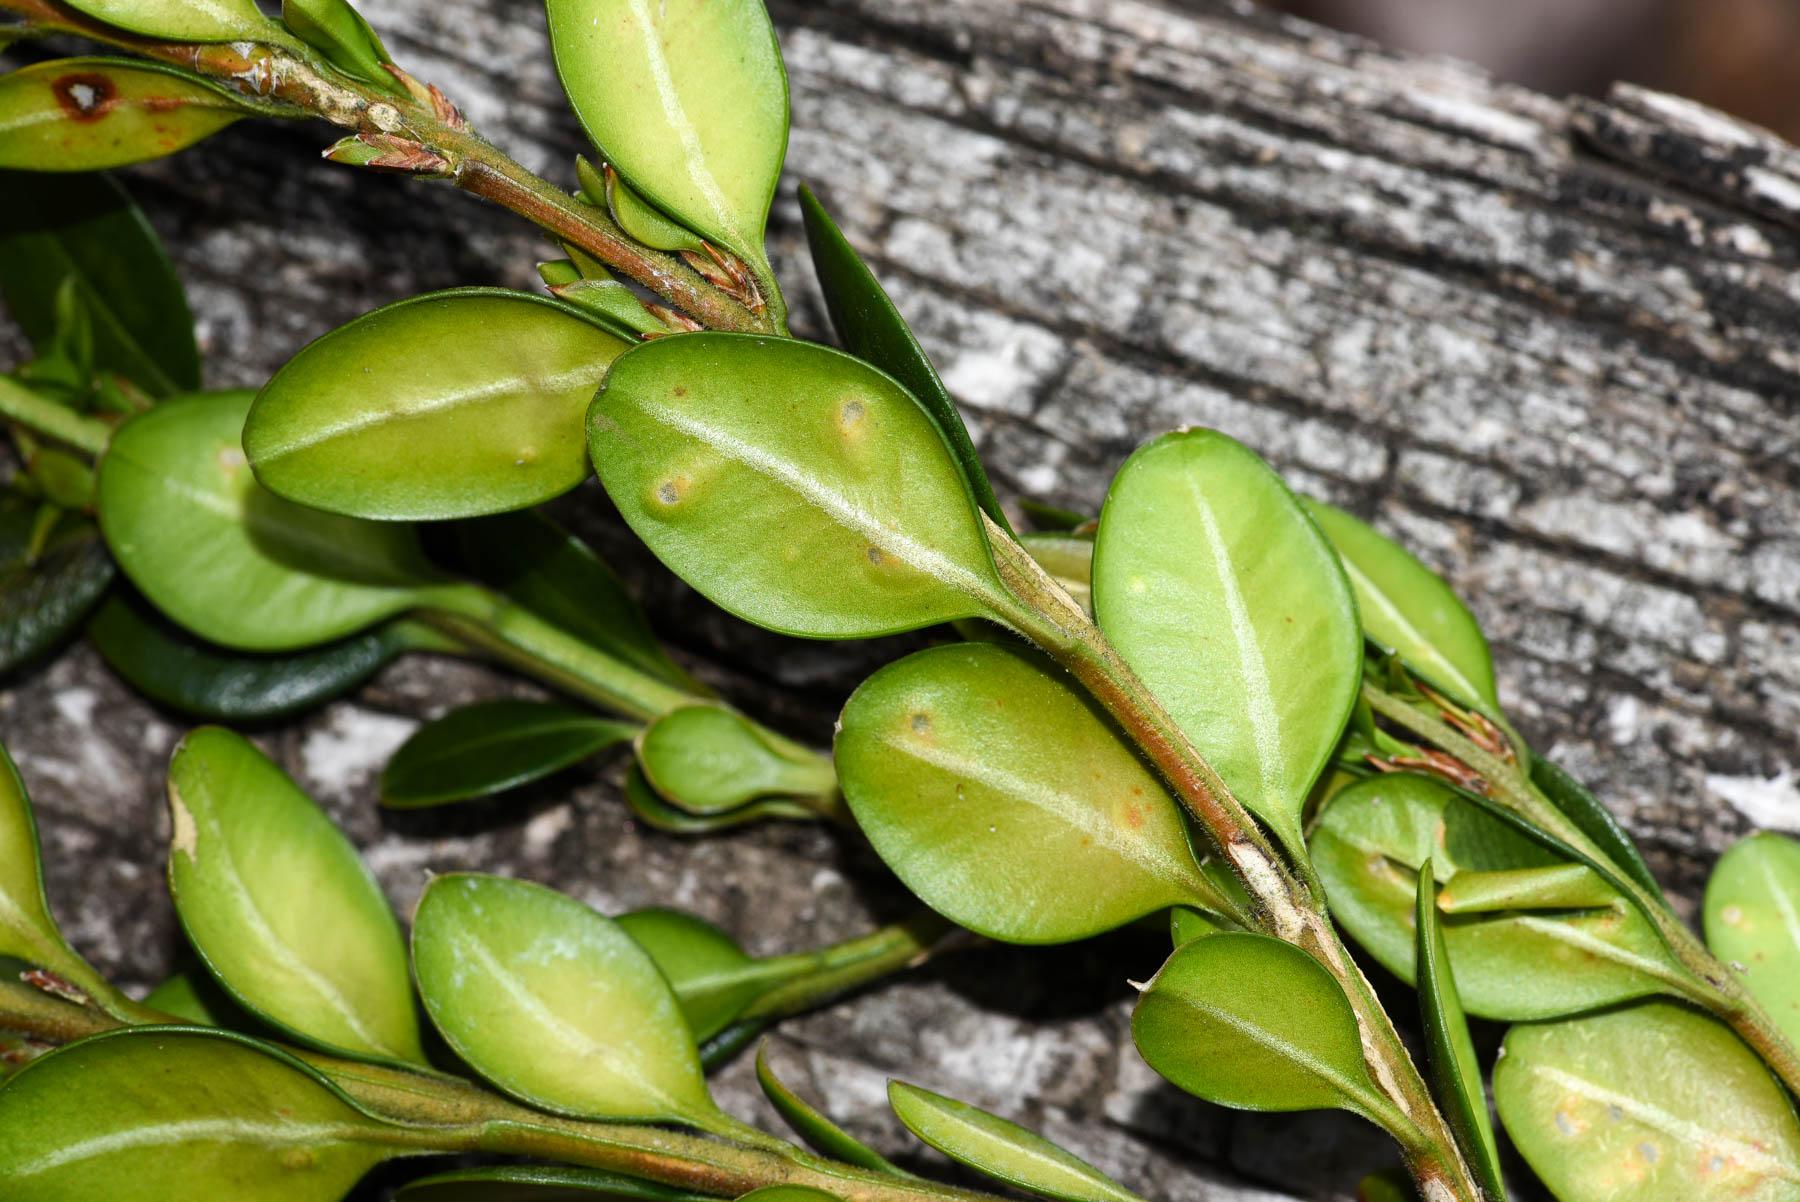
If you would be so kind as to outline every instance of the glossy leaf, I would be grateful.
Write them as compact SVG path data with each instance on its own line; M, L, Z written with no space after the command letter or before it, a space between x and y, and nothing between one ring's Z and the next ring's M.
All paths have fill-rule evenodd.
M602 194L610 214L629 237L650 247L667 251L691 251L704 253L705 241L699 235L671 220L637 194L621 179L616 171L606 171Z
M381 778L382 803L392 808L417 808L475 799L541 780L635 736L636 725L599 718L589 711L557 703L499 699L462 707L424 726L411 735L387 763Z
M393 61L378 36L365 19L345 0L282 0L281 15L283 24L297 36L322 53L336 67L353 77L402 95L406 94L404 86L383 66Z
M36 557L31 556L39 533L38 523L44 511L38 503L17 497L0 498L0 675L38 660L70 638L116 576L112 560L93 521L75 514L51 515L54 524Z
M1011 533L1011 528L957 408L927 354L874 275L835 224L811 190L803 185L800 189L800 202L811 254L833 327L846 351L889 373L913 394L938 425L961 468L979 505L1001 528Z
M493 288L431 293L376 310L317 339L288 362L262 389L244 427L243 446L260 483L281 496L329 512L378 519L447 519L516 510L553 498L580 483L588 474L582 436L585 411L606 368L626 347L627 341L548 298Z
M1800 1196L1800 1125L1782 1088L1727 1027L1699 1013L1669 1003L1648 1003L1568 1021L1516 1026L1508 1034L1494 1073L1494 1100L1505 1129L1530 1166L1562 1202L1782 1202Z
M931 418L897 383L856 359L814 344L737 335L698 333L645 343L617 359L589 415L590 450L601 480L628 523L663 562L718 605L762 626L808 637L869 637L986 613L1008 603L992 564L981 519L952 453Z
M380 888L351 845L318 806L246 739L217 727L197 730L181 741L170 764L168 793L173 825L168 884L185 933L206 966L237 1002L256 1015L311 1045L359 1058L424 1062L403 937Z
M613 569L583 541L540 513L527 511L454 523L445 530L451 563L462 573L478 579L526 609L615 658L703 697L705 691L671 660L653 632L644 613Z
M71 278L82 308L91 321L96 363L122 375L154 396L200 387L200 369L192 317L174 268L151 227L123 190L106 176L0 173L0 289L13 318L41 351L55 332L56 297Z
M206 138L254 112L229 93L182 72L141 61L103 58L71 58L35 64L0 75L0 167L41 171L89 171L131 164L172 154Z
M1661 888L1632 839L1624 831L1610 811L1584 786L1564 769L1544 757L1532 755L1529 774L1533 784L1622 870L1654 897L1664 897Z
M545 1165L511 1165L458 1170L433 1176L407 1184L396 1193L397 1202L577 1202L602 1198L628 1202L714 1202L710 1197L595 1169Z
M1800 843L1779 834L1758 832L1736 844L1720 858L1708 882L1704 902L1705 941L1716 956L1740 970L1743 983L1790 1042L1800 1042Z
M1153 1069L1183 1090L1218 1104L1248 1110L1281 1111L1341 1107L1375 1118L1390 1111L1367 1074L1355 1015L1337 982L1304 951L1269 936L1227 931L1188 943L1177 949L1143 991L1133 1015L1133 1035L1140 1052Z
M897 1118L918 1138L958 1162L1025 1191L1064 1202L1137 1202L1138 1197L1091 1165L1030 1130L968 1104L898 1081L889 1081L888 1096Z
M748 956L724 931L698 917L675 910L652 908L621 915L614 921L650 956L676 995L694 1038L702 1043L722 1031L768 990L804 974L804 968L787 961L764 961Z
M1446 915L1483 913L1510 910L1578 909L1610 906L1619 899L1618 891L1585 864L1565 862L1553 865L1484 871L1468 870L1458 872L1438 895L1438 906Z
M239 436L252 394L240 391L198 396L157 405L121 426L101 464L99 490L101 525L114 556L139 590L165 615L204 639L243 651L288 651L343 637L425 601L441 579L426 565L410 527L330 515L278 498L257 484L240 449Z
M758 1050L755 1065L757 1080L769 1102L806 1144L827 1157L877 1172L904 1175L902 1171L871 1148L848 1133L778 1079L768 1064L766 1044Z
M1352 586L1364 630L1374 642L1394 652L1426 678L1458 699L1498 710L1499 704L1490 652L1484 636L1472 614L1445 581L1400 545L1352 516L1323 502L1303 497L1304 505L1337 553Z
M370 1168L420 1142L411 1132L366 1115L316 1072L287 1054L244 1037L193 1027L147 1027L114 1031L69 1045L35 1062L0 1088L0 1181L7 1182L7 1202L73 1202L78 1199L253 1198L260 1202L337 1202Z
M391 622L312 650L282 655L262 655L230 651L196 639L160 616L140 595L128 590L109 595L88 623L87 636L115 672L155 702L194 716L236 723L262 722L311 709L351 691L396 657L410 650L447 650L449 641L424 627L405 621Z
M1435 1097L1477 1182L1490 1202L1504 1202L1506 1194L1481 1071L1457 989L1439 919L1434 875L1429 863L1419 872L1415 910L1417 987Z
M414 966L423 1000L438 1030L468 1064L500 1089L535 1107L585 1118L673 1121L708 1127L723 1119L707 1092L691 1033L669 986L649 956L620 927L577 901L540 886L493 877L456 874L433 878L418 906L413 931Z
M1090 699L1042 656L1022 648L997 644L964 644L924 650L880 670L855 692L841 716L835 755L845 797L875 851L918 897L947 918L991 937L1025 943L1050 943L1085 938L1178 903L1195 902L1215 910L1221 902L1192 856L1181 815L1161 784Z
M652 787L635 763L626 778L625 801L636 818L654 829L673 834L694 835L711 833L770 819L785 820L815 820L818 812L790 800L779 798L757 801L727 812L711 815L693 814L670 805Z
M215 42L246 40L268 40L273 23L261 13L254 0L68 0L69 7L113 26L146 36L174 41Z
M657 319L630 288L617 280L584 278L552 286L551 291L558 299L600 319L602 324L619 326L634 334L646 337L668 335L670 327Z
M649 203L754 265L764 265L763 230L785 153L788 127L787 83L775 34L760 0L632 0L598 9L583 0L548 0L549 29L558 72L576 115L607 159Z
M1417 871L1431 858L1439 880L1454 889L1457 874L1472 866L1486 872L1540 866L1506 862L1495 852L1513 832L1471 834L1497 822L1435 780L1410 775L1373 777L1343 790L1325 807L1311 838L1312 861L1327 889L1334 918L1382 965L1410 983L1414 978L1414 909ZM1663 991L1675 970L1659 937L1637 909L1620 896L1609 907L1545 913L1513 910L1446 917L1444 933L1462 1002L1470 1013L1489 1018L1515 1020L1558 1017Z
M1213 916L1205 912L1186 906L1174 906L1169 913L1169 924L1172 947L1178 948L1187 942L1229 929Z
M760 728L741 715L718 706L696 705L670 711L647 725L637 740L638 761L647 779L662 797L689 813L708 815L728 812L765 796L821 796L836 791L835 773L818 755Z
M1191 430L1162 436L1134 453L1114 478L1100 520L1094 553L1093 600L1101 628L1245 806L1269 824L1290 848L1301 848L1300 817L1306 798L1335 749L1356 699L1364 649L1354 603L1336 555L1281 479L1248 448L1212 430Z
M36 827L26 787L5 747L0 745L0 956L15 959L81 982L92 981L94 974L66 943L50 911L45 892Z

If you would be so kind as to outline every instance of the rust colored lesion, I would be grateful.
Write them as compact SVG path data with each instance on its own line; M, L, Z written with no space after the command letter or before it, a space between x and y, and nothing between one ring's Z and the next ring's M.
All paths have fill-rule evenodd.
M85 123L97 122L109 115L120 101L118 85L104 74L93 72L76 72L57 77L51 84L52 93L58 105L70 120Z

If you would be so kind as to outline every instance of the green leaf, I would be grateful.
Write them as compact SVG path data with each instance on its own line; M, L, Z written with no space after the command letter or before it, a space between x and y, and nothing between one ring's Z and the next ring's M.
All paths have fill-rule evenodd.
M477 1072L508 1094L540 1109L584 1118L675 1121L713 1130L724 1119L707 1092L691 1034L676 998L651 958L618 925L571 898L533 884L477 875L455 874L433 878L418 907L413 934L415 970L426 1009L449 1044Z
M283 24L298 37L320 51L338 69L353 77L379 86L398 95L407 95L404 85L383 67L393 61L378 36L365 19L345 0L282 0L281 17Z
M653 908L622 914L614 921L651 957L676 994L695 1040L704 1042L734 1023L747 1007L771 989L805 974L805 966L783 960L765 961L748 956L724 931L696 916L669 909Z
M306 1064L272 1047L238 1035L198 1028L140 1027L94 1036L42 1057L0 1088L0 1180L6 1181L8 1202L59 1202L187 1198L254 1199L258 1202L337 1202L370 1168L423 1144L418 1132L370 1117Z
M227 992L250 1012L308 1044L355 1058L424 1063L402 932L377 883L349 843L320 808L250 742L216 726L192 731L178 747L169 768L168 796L174 826L168 880L178 916L195 951Z
M34 556L42 507L36 502L17 497L0 498L0 675L38 660L70 637L107 589L115 574L113 563L93 521L70 513L55 515L48 538Z
M1092 573L1093 539L1054 533L1028 533L1019 537L1019 542L1038 564L1085 610L1092 614Z
M330 512L383 520L459 518L526 508L572 489L589 475L582 439L586 409L607 367L627 346L626 340L549 298L494 288L430 293L378 309L320 337L289 361L260 391L243 430L243 446L260 483L280 496Z
M246 1031L258 1025L255 1019L242 1010L201 966L173 973L147 995L143 1003L147 1009L200 1025Z
M329 515L279 498L256 484L238 441L252 394L239 391L191 397L158 405L122 425L101 463L98 495L102 529L115 558L140 591L164 614L203 639L245 651L287 651L338 639L426 601L443 582L425 561L410 527Z
M818 812L787 799L778 798L757 801L727 812L711 815L693 814L670 805L652 787L635 763L626 777L625 800L635 817L652 828L667 833L685 835L707 834L770 819L817 820Z
M56 328L56 298L69 278L92 324L96 361L156 396L200 386L200 367L192 320L180 282L155 232L121 188L107 176L0 173L0 289L13 316L40 351L48 345Z
M136 591L120 591L108 597L87 624L88 637L112 669L136 689L159 704L203 718L238 723L262 722L311 709L351 691L396 657L410 650L445 650L450 643L427 628L399 619L313 650L282 655L260 655L230 651L196 639L162 617Z
M599 1198L615 1199L619 1202L716 1202L711 1197L599 1170L561 1166L518 1165L460 1170L437 1175L407 1184L396 1193L397 1202L577 1202Z
M1618 891L1585 864L1564 862L1555 865L1496 870L1469 870L1458 872L1438 895L1437 906L1447 915L1483 913L1510 910L1545 910L1612 906L1619 898Z
M1418 1202L1418 1195L1408 1174L1399 1169L1389 1169L1366 1176L1358 1185L1356 1202Z
M69 7L113 26L149 37L185 42L268 41L274 24L261 13L254 0L68 0Z
M1174 906L1169 911L1171 946L1177 948L1188 942L1228 929L1222 922L1206 912L1187 906Z
M556 298L600 319L602 324L617 327L643 337L662 336L671 332L670 327L657 319L627 285L612 279L583 278L556 284L549 289Z
M880 1173L899 1175L905 1174L881 1155L848 1133L778 1079L768 1064L766 1042L758 1051L755 1063L757 1080L769 1102L806 1144L827 1157Z
M1013 533L955 403L918 340L871 271L837 227L810 189L802 184L799 195L812 258L834 329L846 350L892 375L916 398L935 421L958 462L978 504L1005 532Z
M1337 557L1279 476L1243 445L1212 430L1190 430L1162 436L1134 453L1115 476L1101 516L1094 553L1093 600L1100 627L1239 799L1297 853L1304 852L1299 820L1307 797L1334 752L1357 696L1364 649L1356 608Z
M1224 905L1192 856L1182 816L1158 780L1092 701L1039 653L1008 645L980 643L930 648L885 667L858 687L841 716L835 758L847 803L878 855L921 900L951 920L991 937L1022 943L1054 943L1089 937L1172 905L1193 902L1214 910Z
M700 236L670 219L636 194L619 176L615 169L605 171L602 195L606 205L613 218L630 238L653 248L668 251L691 251L704 253L706 243Z
M142 61L91 57L65 59L35 64L0 75L0 167L38 171L93 171L159 158L181 151L256 111L231 94L184 72Z
M741 715L713 704L677 708L651 722L637 738L638 761L648 781L665 800L690 813L709 815L727 812L766 796L822 796L836 792L836 778L829 764L815 754L756 726Z
M391 808L419 808L477 799L546 778L633 737L639 729L633 724L595 717L590 711L561 704L508 699L466 705L420 728L407 739L388 762L381 777L381 803Z
M1584 786L1564 769L1546 758L1532 754L1530 768L1530 780L1548 799L1606 854L1613 864L1646 890L1651 897L1663 898L1662 890L1639 850L1608 809Z
M1379 1094L1365 1067L1356 1017L1338 984L1325 969L1299 948L1265 935L1225 932L1187 943L1175 951L1144 990L1133 1013L1133 1035L1140 1052L1153 1069L1180 1088L1203 1099L1239 1109L1273 1111L1343 1107L1389 1126L1392 1107Z
M587 544L538 512L528 511L454 523L445 530L449 562L460 573L478 579L526 609L611 656L702 697L706 691L672 661L652 631L649 622L616 573Z
M1473 615L1444 581L1399 544L1341 510L1312 498L1301 498L1306 509L1335 549L1353 588L1364 631L1376 643L1400 656L1408 665L1460 701L1500 709L1488 644Z
M1434 877L1430 860L1418 875L1415 912L1418 995L1436 1098L1479 1185L1490 1202L1504 1202L1506 1194L1479 1064L1449 962L1449 953L1440 926Z
M1477 870L1487 872L1527 867L1493 856L1500 840L1466 833L1471 824L1498 825L1495 820L1436 781L1411 774L1370 777L1338 793L1323 810L1311 838L1312 861L1330 896L1333 917L1382 965L1408 982L1414 981L1416 872L1431 859L1439 879L1455 890L1458 875L1469 868L1472 853L1485 848L1491 858L1476 860ZM1456 915L1442 924L1462 1003L1470 1013L1488 1018L1514 1020L1558 1017L1666 990L1680 976L1659 936L1634 906L1617 895L1610 906L1559 912L1507 911Z
M774 1185L762 1187L740 1196L737 1202L844 1202L838 1195L810 1187L794 1185Z
M1800 1129L1787 1096L1765 1068L1725 1025L1703 1015L1669 1003L1647 1003L1569 1021L1516 1026L1509 1032L1494 1072L1494 1095L1501 1122L1531 1168L1562 1202L1772 1202L1800 1197Z
M45 969L88 989L99 982L95 972L68 946L51 914L45 892L38 839L33 813L25 785L6 749L0 744L0 956Z
M1009 604L990 557L981 516L952 453L932 419L896 382L860 361L816 344L739 335L699 333L645 343L617 359L589 414L590 450L599 476L627 522L661 560L711 600L753 623L805 637L870 637L988 613Z
M889 1101L897 1117L916 1137L958 1162L1025 1191L1064 1202L1139 1202L1139 1197L1091 1165L1030 1130L968 1104L892 1079L888 1086Z
M551 44L562 84L587 134L632 187L658 209L750 263L765 280L770 276L762 244L765 224L785 154L788 131L787 82L776 37L761 0L630 0L598 10L584 0L547 0Z
M1740 970L1744 984L1791 1043L1800 1043L1800 843L1779 834L1760 832L1737 843L1720 858L1708 882L1704 902L1705 941L1716 956Z

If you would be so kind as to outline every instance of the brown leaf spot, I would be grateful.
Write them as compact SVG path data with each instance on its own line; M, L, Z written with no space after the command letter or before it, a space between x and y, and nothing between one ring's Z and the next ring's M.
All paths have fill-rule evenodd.
M97 122L108 115L118 103L118 86L106 75L93 72L80 72L61 76L52 81L51 89L58 105L69 119L83 123Z

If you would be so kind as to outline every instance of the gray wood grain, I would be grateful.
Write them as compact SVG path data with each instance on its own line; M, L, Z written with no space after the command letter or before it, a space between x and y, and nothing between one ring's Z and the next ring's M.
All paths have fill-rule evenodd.
M1688 906L1716 854L1754 824L1800 830L1800 321L1800 151L1716 113L1637 89L1569 103L1494 82L1458 63L1409 59L1242 5L1091 0L774 0L795 95L790 179L811 181L888 282L962 402L1002 491L1092 510L1115 464L1144 437L1183 423L1213 424L1256 446L1292 479L1402 536L1466 595L1494 640L1505 703L1537 743L1595 785ZM1157 940L1124 936L1079 949L986 953L788 1026L779 1062L884 1149L906 1146L880 1102L882 1077L898 1074L1039 1124L1153 1198L1341 1197L1388 1155L1372 1128L1329 1116L1234 1116L1161 1088L1129 1049L1126 979L1154 969ZM619 806L617 765L580 771L517 801L438 816L377 814L372 773L422 716L523 686L467 665L420 659L393 668L353 700L261 735L366 849L398 905L411 906L427 871L477 867L553 882L606 909L661 902L699 910L766 952L852 933L905 905L863 851L808 828L772 828L687 844L636 829ZM441 187L367 178L317 161L320 127L234 129L194 153L127 173L190 283L215 385L257 383L306 340L375 305L430 287L492 283L528 286L548 247L514 220ZM0 723L43 813L55 902L80 947L141 986L166 972L177 942L161 887L160 770L184 723L129 696L86 649L0 691ZM366 9L405 65L443 87L489 135L532 167L564 177L583 140L561 104L535 7L510 0L369 0ZM634 549L591 487L561 507L619 558L689 661L746 706L816 743L857 677L909 643L829 647L761 636L710 611ZM775 257L805 333L824 325L801 252L790 180L774 217ZM766 1118L740 1065L725 1076L726 1103Z

